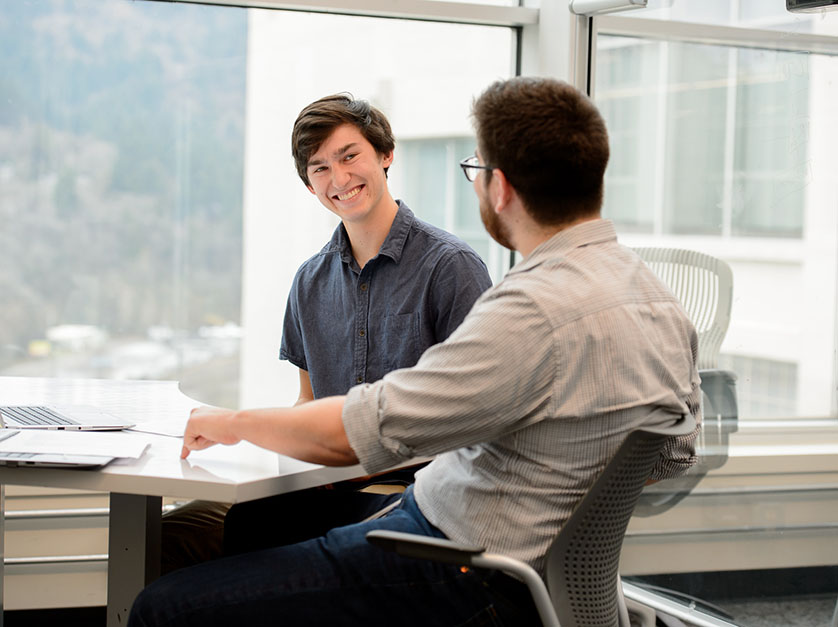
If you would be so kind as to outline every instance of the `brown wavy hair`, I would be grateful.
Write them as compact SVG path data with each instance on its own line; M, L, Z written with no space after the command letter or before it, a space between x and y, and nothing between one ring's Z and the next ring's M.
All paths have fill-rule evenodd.
M292 135L292 152L297 173L306 185L311 186L307 174L307 166L312 156L337 127L346 124L354 125L380 156L387 155L395 148L395 142L389 122L382 112L364 100L357 100L347 93L339 93L324 97L306 106L299 114L294 124Z
M597 109L587 96L569 84L548 78L519 77L493 83L473 102L472 113L480 155L485 164L501 170L521 198L532 217L541 224L556 225L599 213L603 198L603 177L609 157L608 135L604 121ZM490 180L491 172L486 170L486 182Z

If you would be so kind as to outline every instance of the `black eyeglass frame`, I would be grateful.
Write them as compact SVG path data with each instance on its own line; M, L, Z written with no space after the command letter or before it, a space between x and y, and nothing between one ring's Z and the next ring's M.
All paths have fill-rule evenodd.
M475 154L460 161L459 164L463 171L464 175L469 182L475 182L477 173L470 170L485 170L490 171L495 169L493 166L481 165L477 162L478 159Z

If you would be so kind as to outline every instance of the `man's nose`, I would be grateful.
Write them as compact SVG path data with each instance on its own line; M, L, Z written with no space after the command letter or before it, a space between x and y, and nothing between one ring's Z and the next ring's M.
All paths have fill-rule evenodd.
M341 188L348 184L350 180L351 176L349 169L342 165L336 165L332 168L333 178L333 183L336 187Z

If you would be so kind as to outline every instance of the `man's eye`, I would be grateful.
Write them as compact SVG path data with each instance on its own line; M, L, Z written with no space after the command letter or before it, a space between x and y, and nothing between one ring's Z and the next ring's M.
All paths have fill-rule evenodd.
M344 160L345 161L349 161L353 159L353 158L357 156L357 153L352 153L345 155Z
M326 167L324 166L317 166L312 172L313 174L317 174L321 172L325 171Z

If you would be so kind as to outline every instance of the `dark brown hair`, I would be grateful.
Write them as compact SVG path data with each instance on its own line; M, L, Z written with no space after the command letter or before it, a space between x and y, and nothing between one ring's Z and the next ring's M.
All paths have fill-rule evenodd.
M480 155L484 164L501 170L521 198L532 217L541 224L554 225L599 213L603 195L603 178L609 155L608 137L604 121L596 108L587 96L567 83L545 78L519 77L493 83L474 102L472 112ZM486 181L490 180L491 172L487 171Z
M306 185L310 185L307 173L307 166L312 156L336 128L344 124L353 124L380 156L387 155L394 149L395 143L390 125L383 113L363 100L356 100L347 92L324 97L306 106L297 117L292 132L292 152L297 173Z

